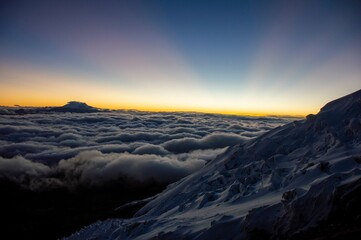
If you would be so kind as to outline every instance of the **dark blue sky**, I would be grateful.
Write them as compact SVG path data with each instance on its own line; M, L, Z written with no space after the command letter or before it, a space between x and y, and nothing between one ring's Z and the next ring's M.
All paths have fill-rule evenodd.
M47 105L58 104L71 99L86 101L97 106L117 108L136 108L152 110L188 110L245 113L305 114L316 111L326 102L336 97L361 88L361 1L143 1L115 1L2 1L0 23L0 79L1 91L0 104Z

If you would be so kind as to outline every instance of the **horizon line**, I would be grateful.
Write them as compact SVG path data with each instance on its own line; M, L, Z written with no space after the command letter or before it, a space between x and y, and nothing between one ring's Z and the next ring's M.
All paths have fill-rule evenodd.
M295 118L304 118L308 115L313 113L303 114L275 114L259 112L236 111L236 110L232 111L204 110L193 110L181 109L177 110L169 108L134 108L128 107L121 108L103 107L98 107L86 104L91 107L101 110L120 111L136 111L141 112L164 113L190 113L205 114L226 115L233 116L256 117L272 117ZM62 107L65 105L37 105L39 106L33 105L25 105L15 104L11 106L7 105L0 105L0 107L9 108L45 108L58 107ZM80 102L82 101L75 101Z

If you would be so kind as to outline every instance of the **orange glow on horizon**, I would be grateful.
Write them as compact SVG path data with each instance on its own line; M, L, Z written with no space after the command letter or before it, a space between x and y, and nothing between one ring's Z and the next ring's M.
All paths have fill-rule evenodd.
M143 88L127 88L120 85L116 85L98 84L102 80L89 76L77 75L64 73L60 74L55 72L44 71L40 69L24 66L20 68L15 65L7 64L2 64L0 67L0 75L1 79L8 80L3 82L0 91L0 105L5 106L12 106L17 105L30 107L61 106L72 100L83 102L95 107L110 109L134 109L142 111L164 112L171 111L194 112L256 116L278 115L289 116L304 116L310 113L315 113L317 109L311 109L299 104L299 106L295 108L295 101L285 103L282 97L277 98L263 94L255 90L243 90L243 94L237 94L235 98L229 98L228 93L215 95L201 88L190 86L187 84L174 87L170 86L162 86L155 85L153 89Z
M102 109L119 110L135 110L139 111L160 112L195 112L199 113L222 114L228 115L249 116L282 116L299 117L303 117L311 113L316 113L316 110L312 111L295 111L295 112L275 110L273 111L264 111L232 109L226 109L206 107L202 108L203 107L170 106L165 105L161 106L156 106L133 104L124 105L116 103L111 103L91 101L82 101L86 103L91 106ZM70 99L65 101L57 99L50 99L45 102L41 96L30 99L9 99L5 101L1 98L0 106L6 106L11 107L17 105L23 107L50 107L61 106L65 105L69 101L81 101L77 99Z

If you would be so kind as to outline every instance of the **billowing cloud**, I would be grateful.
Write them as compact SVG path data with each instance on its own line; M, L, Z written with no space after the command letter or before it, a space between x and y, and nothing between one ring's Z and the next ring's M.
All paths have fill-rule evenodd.
M0 147L0 156L6 157L8 158L13 157L19 155L25 155L29 153L37 153L45 151L49 149L51 147L45 145L34 142L26 142L22 143L15 143L5 144L1 146Z
M187 152L198 149L214 149L221 148L238 144L242 143L249 138L247 138L231 133L216 133L205 136L207 137L199 139L192 138L174 139L166 142L161 145L168 150L175 153L180 153Z
M160 145L146 144L139 147L132 152L135 154L153 154L163 156L169 154L169 152L161 146Z
M141 155L137 155L126 153L118 154L114 153L108 154L104 154L98 151L94 150L92 151L86 151L79 154L75 157L67 160L60 161L57 170L64 173L66 179L72 179L81 184L92 185L101 185L107 182L115 181L121 178L125 178L131 181L145 182L152 180L160 183L165 182L171 182L183 177L202 167L206 161L198 159L192 159L184 161L178 161L174 156L167 157L163 157L151 154Z
M24 158L20 156L17 156L13 158L6 158L0 157L0 175L2 178L6 178L10 179L14 181L25 181L25 178L33 177L37 178L42 176L46 176L50 171L50 167L40 163L33 162Z
M212 160L227 147L244 142L263 133L268 129L289 122L289 119L275 118L256 118L207 114L185 113L152 113L132 111L113 111L89 113L85 114L77 113L60 113L39 111L35 108L16 109L8 108L2 108L0 123L0 176L9 180L14 181L31 188L45 187L49 185L76 186L80 185L99 186L112 183L121 180L129 183L136 182L140 184L149 181L154 181L160 183L169 183L185 176L200 168L207 162Z

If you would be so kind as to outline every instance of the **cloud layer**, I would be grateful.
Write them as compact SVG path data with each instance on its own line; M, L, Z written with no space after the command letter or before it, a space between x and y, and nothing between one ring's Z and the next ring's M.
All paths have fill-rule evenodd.
M33 187L38 185L44 186L48 183L69 186L85 185L90 186L98 186L120 180L142 183L149 181L154 181L160 183L167 183L175 181L201 168L206 162L211 160L228 146L242 143L267 131L272 128L287 123L291 119L279 118L256 118L208 114L186 113L155 113L131 111L116 111L89 113L43 113L34 111L30 114L12 114L11 109L2 109L0 119L0 177Z

